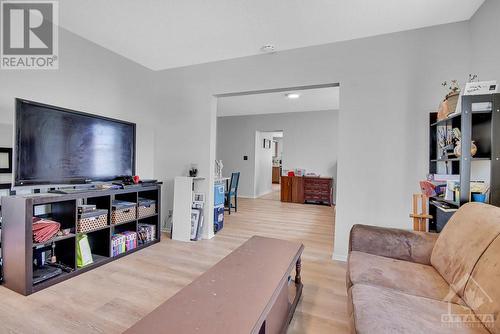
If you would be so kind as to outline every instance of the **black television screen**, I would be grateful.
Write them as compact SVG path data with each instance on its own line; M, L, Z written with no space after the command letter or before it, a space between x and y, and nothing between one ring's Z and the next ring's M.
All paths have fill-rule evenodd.
M15 130L15 162L14 166L15 186L50 184L79 184L91 181L102 181L111 180L118 176L135 174L135 124L61 108L24 100L16 99Z

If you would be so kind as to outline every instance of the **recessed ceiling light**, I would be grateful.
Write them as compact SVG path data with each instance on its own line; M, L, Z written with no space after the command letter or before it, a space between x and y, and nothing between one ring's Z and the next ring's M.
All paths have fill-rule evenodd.
M273 53L277 50L275 50L275 46L271 44L267 44L263 46L260 49L261 52L266 53Z
M300 96L300 94L296 93L289 93L285 94L286 97L290 99L298 99Z

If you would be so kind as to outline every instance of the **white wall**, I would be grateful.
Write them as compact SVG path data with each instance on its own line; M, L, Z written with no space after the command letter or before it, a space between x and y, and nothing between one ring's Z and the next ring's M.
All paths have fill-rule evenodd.
M253 192L255 197L259 197L271 192L272 190L272 148L264 148L263 143L264 139L272 141L272 138L275 132L269 132L255 131L255 146L254 150L255 154L254 181L255 179L254 190ZM238 158L239 156L234 157Z
M256 191L257 184L262 181L255 177L256 158L254 154L255 131L270 131L283 130L283 169L289 169L300 168L335 177L337 164L337 141L338 111L320 111L316 112L307 112L259 115L237 116L217 117L217 159L223 160L225 173L229 175L233 171L241 170L239 195L250 197L257 197L266 191L270 191L271 187L270 183L262 190ZM248 161L243 160L243 155L248 155ZM263 189L260 184L258 189Z
M480 80L498 80L500 84L500 65L499 61L500 47L498 34L500 31L500 1L496 0L486 0L470 21L471 35L471 39L472 43L470 52L472 56L471 63L471 71L478 74Z
M13 129L11 124L2 124L0 121L0 147L5 147L12 148L12 140L13 132L12 134ZM0 183L10 183L12 179L12 174L2 174L4 173L0 174Z
M212 176L215 156L216 106L214 94L337 82L341 83L341 105L338 130L337 213L335 228L335 254L339 259L346 256L349 229L356 223L409 228L410 195L418 190L418 182L427 171L427 112L435 110L442 97L440 82L456 78L462 80L476 69L483 79L500 76L495 58L498 52L482 52L481 46L496 51L494 44L498 27L495 21L499 14L498 1L487 0L471 24L464 22L350 41L188 67L152 73L133 63L65 31L61 31L61 62L59 71L0 71L0 123L11 124L15 96L138 122L138 173L145 177L169 178L164 198L165 210L172 207L172 178L177 175L184 175L191 162L198 162L201 175ZM208 180L203 186L210 196L211 186ZM476 54L470 56L473 44L478 46ZM479 33L489 30L489 37L481 37ZM488 23L478 22L487 17Z
M427 172L428 137L427 130L428 112L436 109L443 94L440 83L454 78L465 79L470 71L468 56L470 51L469 22L464 22L393 34L263 55L163 71L159 73L156 86L162 88L164 101L163 116L157 121L165 126L165 130L157 133L161 146L157 146L155 171L160 175L175 175L183 170L183 162L198 158L201 170L209 168L216 157L210 155L210 130L208 126L215 112L212 96L217 94L326 83L340 83L341 89L338 138L337 215L335 227L335 255L339 258L346 258L349 232L353 224L360 223L406 228L412 228L408 216L411 204L411 194L419 191L418 183ZM178 141L187 133L191 135L184 141ZM284 143L284 156L290 144Z
M137 174L145 178L150 178L154 176L154 127L155 121L154 112L158 109L152 93L150 76L153 72L90 42L60 28L60 70L39 70L35 71L4 70L0 71L0 123L13 124L14 108L14 99L18 97L77 110L121 119L137 123Z
M42 70L34 71L0 70L0 122L6 126L0 127L0 132L10 131L10 136L14 115L14 99L18 97L77 110L133 122L137 123L137 156L136 173L143 178L160 178L154 169L156 145L163 156L168 156L169 152L162 151L162 143L158 142L157 131L164 131L165 123L157 123L158 115L167 104L161 96L162 92L161 87L156 87L154 77L156 73L72 33L60 28L59 33L60 63L59 70ZM173 187L173 183L168 182L163 188L164 195L171 193L172 189L164 189L168 186ZM209 129L208 122L202 125ZM162 202L167 203L167 195ZM163 217L167 211L163 210Z

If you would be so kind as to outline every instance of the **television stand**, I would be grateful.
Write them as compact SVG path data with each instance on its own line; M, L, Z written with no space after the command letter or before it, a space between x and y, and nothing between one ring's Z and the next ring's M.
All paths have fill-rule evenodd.
M23 295L28 295L110 262L159 242L161 235L160 228L161 206L161 188L159 184L131 189L113 189L101 190L95 189L88 191L63 194L32 194L2 197L2 246L4 265L4 286ZM122 221L113 224L112 214L113 200L137 203L138 207L140 197L157 202L154 211L135 210L136 214L129 215ZM78 224L78 205L95 205L98 209L107 210L106 224L82 232ZM37 243L33 241L33 221L35 217L54 220L61 224L61 230L68 229L70 234L58 235L45 242ZM41 252L51 251L53 244L58 263L62 264L67 270L58 271L54 276L44 276L42 282L33 268L35 259L39 259ZM139 240L138 234L136 246L118 254L112 253L113 235L134 232L139 233L143 227L148 226L152 227L151 233L146 240ZM93 263L83 266L77 266L77 240L80 233L86 234L91 250ZM135 270L131 266L131 273ZM81 188L74 191L83 191Z

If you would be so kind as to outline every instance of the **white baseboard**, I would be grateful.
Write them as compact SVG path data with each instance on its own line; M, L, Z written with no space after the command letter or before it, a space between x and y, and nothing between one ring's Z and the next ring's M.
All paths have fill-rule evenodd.
M332 259L336 261L347 262L347 259L349 257L345 254L333 254Z
M238 198L254 199L257 198L252 196L239 195L238 193Z
M259 198L266 195L270 194L274 191L270 190L268 191L266 191L256 196L255 198Z

